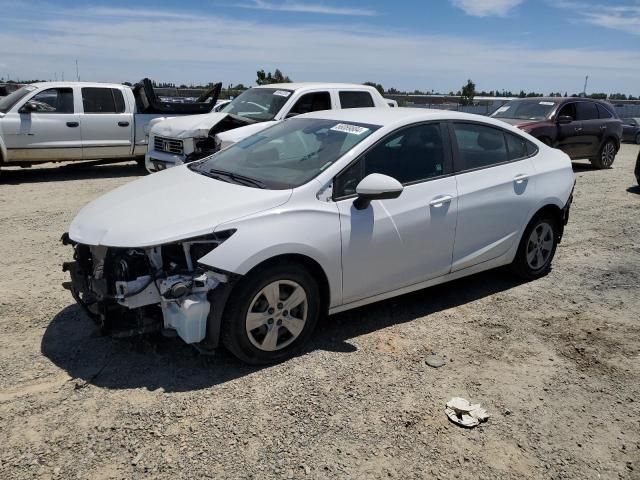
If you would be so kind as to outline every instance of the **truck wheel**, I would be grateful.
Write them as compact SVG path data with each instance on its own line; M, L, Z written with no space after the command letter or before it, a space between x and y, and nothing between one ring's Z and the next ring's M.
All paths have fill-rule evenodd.
M542 215L535 218L530 222L525 231L520 242L516 256L511 266L512 270L521 277L527 280L533 280L544 276L548 274L550 270L552 261L557 247L557 222L552 218L546 215Z
M638 145L640 145L640 133L638 133L635 138L635 143Z
M614 141L608 138L602 146L597 156L590 159L591 164L595 167L599 169L605 169L611 167L615 159L617 151L616 145Z
M250 364L265 364L278 362L293 356L311 335L318 320L320 312L320 290L317 283L311 274L299 264L286 262L281 264L275 264L256 270L243 279L235 286L224 312L221 336L224 346L239 359Z

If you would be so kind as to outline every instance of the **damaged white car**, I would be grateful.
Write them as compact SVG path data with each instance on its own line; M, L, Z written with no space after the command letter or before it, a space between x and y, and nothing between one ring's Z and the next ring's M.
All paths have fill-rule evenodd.
M374 87L363 85L335 83L286 83L254 87L244 92L219 110L217 108L211 113L186 117L159 120L151 124L145 164L148 171L153 172L190 162L211 155L217 151L263 130L287 118L311 112L325 110L370 107L388 107L387 102Z
M67 285L80 305L106 330L118 336L159 330L174 331L186 342L208 351L217 348L219 341L243 361L254 363L274 362L290 356L308 339L320 317L507 264L528 280L547 274L568 217L575 178L567 155L504 123L480 116L434 110L368 109L318 111L282 122L212 156L132 182L93 201L78 214L62 241L74 247L74 260L63 265L72 277Z

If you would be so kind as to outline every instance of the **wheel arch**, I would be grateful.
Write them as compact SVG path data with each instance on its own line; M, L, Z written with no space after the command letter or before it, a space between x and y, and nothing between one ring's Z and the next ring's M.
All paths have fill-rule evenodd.
M527 223L523 233L530 224L536 219L547 215L554 220L557 228L556 236L559 244L561 240L564 232L564 210L554 203L547 203L536 210Z
M274 256L262 261L250 269L246 274L246 276L252 275L261 270L272 265L279 264L284 262L295 263L302 266L307 269L317 282L321 293L321 312L327 312L331 301L331 293L329 279L325 271L318 261L306 255L298 253L287 253Z

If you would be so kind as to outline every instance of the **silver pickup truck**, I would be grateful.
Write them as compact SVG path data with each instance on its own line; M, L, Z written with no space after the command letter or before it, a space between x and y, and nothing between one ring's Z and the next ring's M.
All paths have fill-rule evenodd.
M14 165L25 167L44 162L106 159L143 161L147 146L147 126L152 119L211 112L214 107L222 84L217 84L194 103L179 103L163 102L156 96L151 83L147 78L132 87L119 84L76 82L46 82L27 85L0 99L0 167Z

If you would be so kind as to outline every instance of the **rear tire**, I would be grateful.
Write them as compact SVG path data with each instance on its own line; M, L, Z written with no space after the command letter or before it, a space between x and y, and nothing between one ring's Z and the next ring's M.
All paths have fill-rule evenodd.
M636 144L639 145L640 145L640 134L639 132L636 136L635 141Z
M617 152L617 145L612 139L608 139L602 146L597 156L590 159L591 164L595 167L599 169L606 169L611 167L615 159Z
M310 337L317 323L320 313L321 298L320 289L314 277L302 266L296 263L284 262L280 264L268 265L253 272L238 282L233 291L224 311L221 338L223 344L231 353L244 362L251 364L264 364L275 363L294 356Z
M523 279L530 280L541 278L549 273L556 250L558 242L558 228L557 221L553 218L547 215L541 215L531 220L523 235L514 260L511 265L512 270Z

